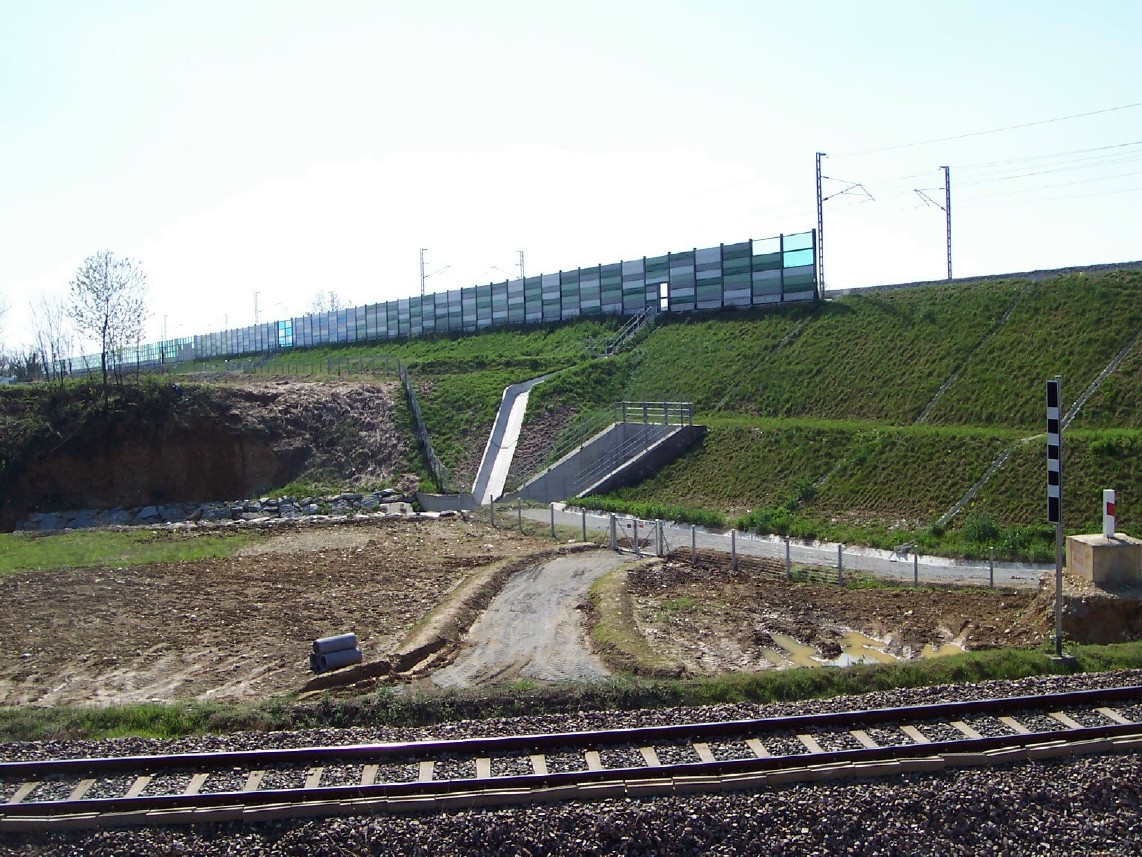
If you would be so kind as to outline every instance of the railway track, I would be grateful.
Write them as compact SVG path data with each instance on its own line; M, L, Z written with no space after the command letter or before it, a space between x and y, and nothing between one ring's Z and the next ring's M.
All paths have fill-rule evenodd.
M884 776L1100 753L1138 753L1142 748L1142 685L1109 689L789 717L582 732L418 742L143 756L0 762L0 832L234 821L263 821L291 817L422 812L471 807L733 790L759 790L796 782Z

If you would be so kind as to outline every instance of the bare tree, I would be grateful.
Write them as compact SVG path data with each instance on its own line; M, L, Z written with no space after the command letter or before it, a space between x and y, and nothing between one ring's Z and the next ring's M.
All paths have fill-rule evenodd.
M83 262L70 284L70 305L67 312L79 331L99 343L104 394L108 387L109 370L115 370L120 382L122 377L119 371L126 346L140 342L147 313L145 302L146 276L138 262L104 250L89 257Z
M67 307L64 301L42 296L30 306L35 347L39 354L46 377L50 380L54 377L62 384L67 373L66 360L73 350L74 340Z
M348 302L333 291L318 291L307 309L306 313L310 315L323 314L329 312L334 312L348 308Z

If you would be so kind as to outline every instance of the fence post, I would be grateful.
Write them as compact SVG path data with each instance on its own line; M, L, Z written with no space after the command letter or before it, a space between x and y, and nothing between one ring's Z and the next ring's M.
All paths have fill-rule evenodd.
M494 499L490 499L489 505L490 517L490 522L493 529L495 528L495 503Z
M610 546L613 551L617 551L616 517L614 513L610 513L609 520L609 524Z
M994 564L995 550L993 546L989 548L989 587L994 589Z
M636 556L641 557L641 549L639 544L638 531L638 519L633 517L632 518L632 542Z
M731 529L730 533L731 537L731 551L732 569L736 572L738 569L738 563L736 551L736 529Z
M669 424L668 415L668 403L663 401L663 422L664 426Z
M661 519L655 519L655 530L656 548L655 555L660 558L663 554L662 523Z
M918 553L913 550L914 582L913 580L914 586L918 586L919 579L918 576Z
M843 577L843 544L838 544L837 558L838 578L838 585L843 585L844 582Z
M523 533L522 516L522 498L517 497L517 516L518 526L521 533Z
M785 572L786 580L791 580L791 567L790 544L790 540L788 536L784 536L785 550Z
M555 513L554 502L549 504L550 508L550 518L551 534L553 539L557 538L556 537Z
M691 564L696 566L696 526L692 524L691 529Z
M582 541L585 542L587 541L587 532L586 517L586 513L585 509L581 509L582 529Z
M647 402L643 400L642 405L642 421L644 425L648 424L648 409Z

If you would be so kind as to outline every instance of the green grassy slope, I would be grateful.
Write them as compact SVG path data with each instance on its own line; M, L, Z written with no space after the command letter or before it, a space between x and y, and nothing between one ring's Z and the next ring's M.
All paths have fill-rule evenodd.
M651 398L691 398L699 413L733 412L766 416L911 422L922 410L948 375L965 361L1017 298L1019 286L1009 283L977 285L936 286L877 294L842 297L817 308L802 307L692 317L659 325L638 350L639 362L631 387Z
M1142 416L1142 335L1135 342L1115 372L1108 377L1084 406L1072 424L1071 429L1127 427L1139 427Z
M1142 537L1142 432L1126 430L1105 430L1096 432L1067 432L1064 437L1064 514L1066 530L1076 532L1101 532L1101 493L1104 488L1115 488L1118 501L1118 528ZM979 493L968 512L981 514L997 521L1023 524L1044 521L1046 516L1045 458L1045 434L1015 443L1011 457L997 474Z
M964 371L933 410L930 422L966 425L1003 425L1037 430L1043 424L1044 381L1058 373L1063 377L1065 401L1070 404L1142 326L1142 271L1121 271L1090 274L1069 274L1029 285L1007 323L972 355ZM1123 415L1119 426L1142 427L1142 408Z
M907 535L952 549L978 552L988 541L1005 540L1014 556L1040 551L1044 488L1042 449L1032 456L1019 440L1043 429L1043 381L1058 371L1071 402L1142 326L1142 271L1113 271L1029 281L1004 281L919 288L844 297L823 306L701 315L661 320L622 360L581 366L536 389L528 415L564 404L579 412L604 407L616 398L690 400L711 431L703 444L644 483L624 490L610 500L716 511L731 519L752 512L748 525L881 544ZM1068 437L1067 526L1073 531L1096 528L1100 488L1118 487L1121 508L1138 506L1142 471L1142 345L1140 341L1081 413ZM1003 451L1013 446L1012 458L968 509L935 535L929 530ZM952 379L922 426L911 426L939 388ZM1142 534L1142 522L1129 512L1119 517L1121 530ZM1082 427L1115 427L1115 433L1083 434Z

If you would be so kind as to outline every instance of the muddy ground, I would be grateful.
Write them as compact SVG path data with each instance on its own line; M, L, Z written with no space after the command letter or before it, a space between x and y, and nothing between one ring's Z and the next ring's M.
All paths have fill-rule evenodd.
M489 528L478 521L453 520L355 523L283 531L231 558L124 568L25 572L0 577L0 639L7 641L0 665L0 705L117 703L194 698L225 700L255 699L300 689L310 677L307 656L313 638L355 630L368 662L396 650L405 634L466 577L501 560L549 552L553 542ZM1036 644L1044 635L1028 608L1032 592L860 590L765 580L722 563L649 565L630 575L640 625L652 644L697 673L765 667L766 634L784 633L825 650L842 628L891 637L890 647L906 655L922 644L955 639L970 647Z
M947 654L960 649L1031 646L1040 643L1049 631L1035 601L1035 590L948 589L896 587L844 588L828 583L790 583L780 579L784 571L782 563L757 560L733 570L728 561L701 560L696 566L677 561L655 562L632 569L627 578L638 629L661 656L681 665L687 674L706 674L789 666L789 640L804 645L804 661L842 661L842 644L854 631L870 638L864 645L877 647L853 652L870 660L919 657L940 648Z

